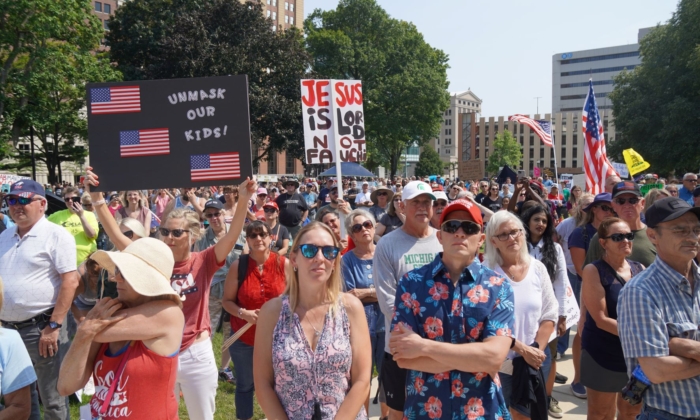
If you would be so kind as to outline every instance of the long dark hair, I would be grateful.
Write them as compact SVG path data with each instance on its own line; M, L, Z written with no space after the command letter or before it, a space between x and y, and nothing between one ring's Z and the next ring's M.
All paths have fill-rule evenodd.
M526 209L520 216L527 234L529 243L531 240L531 234L529 226L531 218L540 213L544 213L547 220L547 224L542 237L543 243L542 256L541 261L545 266L552 282L555 280L556 267L557 263L557 251L553 240L554 226L553 219L549 211L539 204Z

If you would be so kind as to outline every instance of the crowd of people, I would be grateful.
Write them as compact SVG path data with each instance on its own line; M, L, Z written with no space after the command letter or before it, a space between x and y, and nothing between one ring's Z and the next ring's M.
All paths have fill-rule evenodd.
M553 392L554 383L570 380L557 372L557 362L570 344L575 372L570 384L572 395L586 399L590 419L700 419L700 293L699 288L700 190L695 173L667 181L653 174L627 182L614 175L605 180L604 192L593 196L577 186L563 188L551 177L460 181L440 177L381 179L289 178L267 183L247 179L237 186L99 192L99 168L89 170L82 185L45 186L28 179L16 182L2 198L7 210L0 223L0 391L5 400L0 419L69 419L68 397L92 381L96 390L84 410L88 418L176 419L181 398L191 419L213 420L215 411L234 412L234 407L216 407L219 381L235 383L235 418L253 419L255 398L267 417L297 419L368 418L372 372L377 371L381 418L504 419L564 417ZM228 342L220 361L215 360L212 337L220 328ZM46 216L48 192L60 195L67 208Z

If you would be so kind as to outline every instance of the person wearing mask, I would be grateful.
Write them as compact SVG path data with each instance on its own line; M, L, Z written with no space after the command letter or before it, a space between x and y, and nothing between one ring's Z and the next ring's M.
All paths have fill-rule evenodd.
M81 322L68 353L61 367L57 389L61 395L68 396L83 388L93 375L96 391L89 404L91 417L112 420L130 416L137 418L177 419L178 405L173 391L177 373L178 353L185 323L180 300L169 284L169 277L173 270L174 258L168 246L155 238L145 238L129 245L121 252L97 251L92 257L113 275L119 292L118 299L107 298L100 300ZM116 380L116 387L109 387Z
M264 220L270 231L270 249L275 253L279 255L286 256L289 249L290 235L286 227L285 227L280 224L278 219L279 215L279 210L276 202L272 201L265 204L263 207L265 214Z
M394 192L389 189L385 187L379 187L372 192L370 196L370 201L374 204L368 210L373 216L375 221L381 220L381 219L387 212L390 203L394 196Z
M678 197L687 202L692 206L694 205L693 194L694 190L698 187L698 175L689 172L684 175L682 181L682 186L678 190Z
M231 322L232 333L238 331L248 323L253 324L240 338L229 347L228 351L234 363L236 389L235 398L236 418L241 419L251 419L253 415L254 382L253 373L253 358L256 325L260 310L264 303L279 296L286 287L285 270L290 266L286 258L271 251L271 230L265 223L258 221L250 223L246 228L246 239L250 253L234 263L228 273L226 280L223 307L232 315ZM239 279L239 272L245 276Z
M632 420L639 414L641 407L631 405L623 399L621 391L628 382L628 378L624 356L618 332L617 315L617 304L620 291L631 278L640 273L644 268L643 264L627 259L632 251L634 235L627 224L620 219L613 217L604 220L598 228L599 240L605 251L601 260L595 261L583 268L582 299L585 303L588 313L583 326L581 364L581 383L586 387L588 402L588 418L599 420L614 420L617 411L619 419Z
M152 214L147 203L148 203L146 199L140 191L131 190L123 193L122 201L127 204L116 212L115 217L119 220L123 218L130 217L139 220L143 225L145 229L150 231L151 226Z
M91 211L85 211L81 203L81 198L78 193L78 189L74 187L65 187L63 198L68 209L58 211L50 215L47 220L57 225L61 226L74 238L76 247L77 264L82 263L90 253L96 251L97 247L97 238L99 227L95 214Z
M467 417L489 419L508 418L508 408L496 373L501 366L514 342L512 335L514 323L514 297L510 283L502 276L484 266L474 258L484 240L480 211L472 201L456 200L443 211L437 236L444 250L429 264L408 272L399 282L395 300L396 304L389 345L394 358L401 367L409 370L404 418L411 418L420 412L423 418L463 418Z
M356 297L342 291L339 243L330 228L318 222L312 222L301 229L290 253L290 262L293 268L283 295L269 301L260 310L257 321L253 365L256 391L260 405L267 418L309 419L313 418L368 419L364 406L370 388L371 348L367 323L362 304Z
M344 255L341 260L342 277L344 282L344 291L357 297L362 303L369 329L372 352L371 373L376 369L380 373L384 354L385 329L384 317L379 308L377 301L376 290L372 279L373 261L375 246L373 239L375 235L375 221L372 215L361 209L353 210L345 220L346 230L356 246ZM385 402L385 397L380 390L381 413L383 418L388 415L388 407ZM369 413L369 394L365 403L365 410Z
M443 211L448 204L447 195L442 191L437 191L433 190L433 195L435 196L435 200L433 202L433 214L430 220L430 226L434 229L439 229L440 225L439 222Z
M700 234L700 208L693 208L680 198L671 197L656 201L646 212L647 236L658 252L653 263L645 270L627 282L619 293L617 309L618 315L618 331L629 377L641 377L635 371L640 369L650 384L644 393L641 419L687 419L700 418L700 345L697 321L700 317L699 287L700 271L693 259L697 257Z
M527 407L513 402L511 398L515 391L514 385L523 383L521 378L513 377L513 359L522 357L527 365L541 371L542 377L547 378L550 370L551 356L547 345L551 336L555 329L559 311L551 280L544 264L529 256L522 221L512 212L496 212L485 229L486 243L484 264L509 281L513 290L515 322L512 329L512 334L515 338L505 362L501 367L499 375L503 389L503 394L513 419L518 420L529 418L532 407Z
M308 217L308 207L306 201L303 196L296 191L300 183L295 180L290 180L285 183L286 191L274 200L277 204L279 209L279 221L289 232L291 238L294 239L301 228L303 221Z
M498 184L492 182L489 187L488 194L482 199L481 204L493 212L499 211L502 207L502 198L499 194L499 189Z
M401 227L405 219L402 208L400 204L401 202L402 192L398 192L393 195L386 213L379 219L375 229L375 243L380 241L381 237Z
M421 181L410 181L404 189L401 203L405 216L405 221L401 228L383 236L376 248L373 269L373 278L380 308L385 318L385 329L390 332L390 323L392 319L398 282L407 272L432 262L437 254L443 249L435 234L435 230L429 226L433 213L433 203L435 196L428 184ZM405 389L407 370L400 367L393 358L389 345L389 336L387 335L384 346L385 353L380 378L384 388L390 410L389 419L394 420L402 419L406 395Z
M566 300L571 287L566 274L566 262L564 253L560 245L553 240L555 230L552 217L544 207L536 205L523 210L521 217L526 233L527 243L530 256L544 264L553 287L559 310L559 317L555 327L556 336L561 337L566 332L567 310ZM556 359L552 357L557 354L557 340L553 339L548 346L551 367L549 376L545 377L546 381L546 390L549 401L549 415L555 418L563 418L562 411L552 394L556 373Z

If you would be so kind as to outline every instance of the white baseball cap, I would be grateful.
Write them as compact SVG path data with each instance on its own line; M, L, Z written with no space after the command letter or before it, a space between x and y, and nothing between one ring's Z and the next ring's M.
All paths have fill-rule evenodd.
M403 189L402 200L405 201L415 198L420 195L425 194L431 197L432 201L436 199L431 187L428 183L421 181L410 181Z
M445 192L443 191L433 191L434 199L435 201L440 200L448 201L448 198Z

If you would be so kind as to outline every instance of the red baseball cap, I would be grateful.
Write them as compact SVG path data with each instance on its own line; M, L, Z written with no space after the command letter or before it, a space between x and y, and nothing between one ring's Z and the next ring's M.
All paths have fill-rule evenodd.
M279 208L275 201L271 201L266 203L263 205L263 208L273 208L278 211L279 211Z
M447 206L443 211L440 218L440 225L442 225L447 217L451 212L463 210L469 213L473 221L483 227L483 222L482 218L481 211L476 205L470 201L462 199L454 201Z

